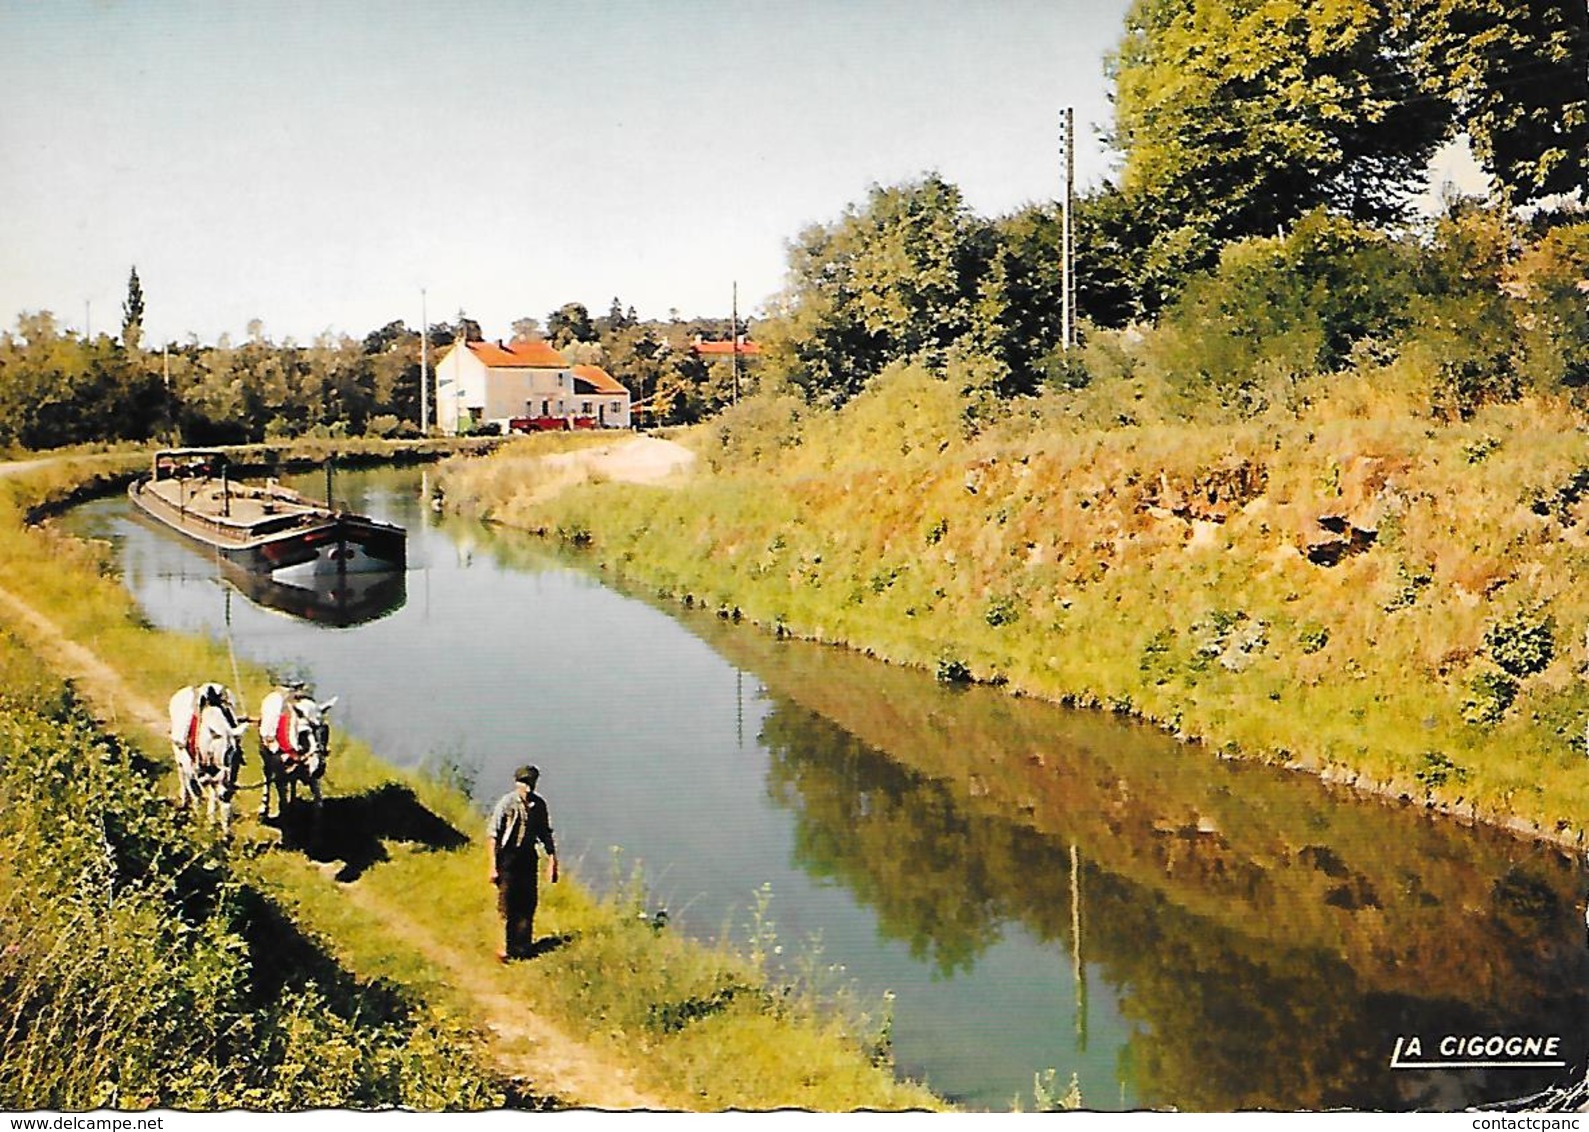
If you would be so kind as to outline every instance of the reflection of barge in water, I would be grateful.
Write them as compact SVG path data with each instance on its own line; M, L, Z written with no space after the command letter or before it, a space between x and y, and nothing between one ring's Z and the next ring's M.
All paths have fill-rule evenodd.
M406 574L401 571L350 573L315 573L312 566L286 570L277 575L248 571L223 561L223 576L255 605L284 613L316 624L339 628L346 628L378 620L402 608L406 601Z
M337 577L355 573L401 572L406 564L406 531L401 527L340 509L269 481L262 486L231 482L227 454L217 449L169 449L155 453L151 473L131 484L128 495L135 507L168 527L215 551L222 559L253 574L270 575L289 568Z

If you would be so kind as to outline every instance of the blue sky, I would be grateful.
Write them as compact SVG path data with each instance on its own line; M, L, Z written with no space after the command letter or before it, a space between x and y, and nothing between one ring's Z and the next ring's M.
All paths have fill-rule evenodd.
M1109 119L1103 57L1118 41L1127 0L649 0L423 3L145 3L0 0L7 97L0 111L0 326L25 310L52 309L66 326L116 331L129 268L136 263L146 292L149 340L240 336L253 317L275 338L366 332L398 317L417 326L423 287L432 322L465 310L492 336L508 334L510 321L576 300L603 314L615 294L643 316L726 314L736 281L742 314L752 312L784 284L785 244L808 224L833 221L873 183L894 184L933 169L962 188L973 210L992 216L1061 192L1060 110L1076 107L1079 183L1099 182L1109 165L1094 128Z

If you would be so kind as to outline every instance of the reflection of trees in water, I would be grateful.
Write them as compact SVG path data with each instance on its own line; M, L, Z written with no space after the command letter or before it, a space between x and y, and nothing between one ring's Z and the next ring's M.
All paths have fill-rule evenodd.
M1348 956L1365 988L1395 994L1417 970L1424 994L1513 1001L1520 981L1520 951L1537 951L1541 970L1583 955L1580 867L1554 851L1522 843L1498 831L1431 817L1417 807L1362 800L1306 777L1251 763L1225 762L1098 713L1070 711L977 688L948 693L925 674L885 666L839 650L781 642L705 619L688 622L716 648L757 673L769 689L858 739L862 745L932 782L962 809L1034 831L1055 844L1077 843L1083 858L1147 891L1161 891L1189 913L1284 950L1300 946ZM1498 915L1514 923L1514 931L1499 931Z
M770 755L769 790L775 801L796 814L795 851L798 865L813 875L841 881L859 901L875 910L881 934L907 943L914 958L929 961L943 976L970 970L977 956L1000 939L1000 924L1011 916L998 895L1010 891L1011 883L988 872L1010 858L977 844L988 831L985 823L974 824L960 811L944 786L880 757L854 737L817 716L780 705L765 718L761 738Z
M1553 1083L1552 1072L1452 1073L1437 1075L1388 1070L1396 1036L1478 1033L1563 1033L1563 1020L1584 1017L1583 963L1560 965L1519 1002L1425 996L1417 969L1407 969L1402 993L1386 993L1366 986L1345 957L1312 947L1283 948L1192 916L1159 893L1146 892L1106 873L1088 870L1088 946L1111 984L1122 988L1121 1013L1143 1026L1131 1043L1144 1101L1196 1110L1239 1108L1448 1108L1520 1095Z
M1088 960L1116 992L1122 1016L1138 1024L1125 1055L1143 1103L1206 1110L1237 1108L1442 1107L1510 1096L1551 1083L1549 1073L1444 1074L1445 1081L1386 1069L1396 1035L1418 1033L1563 1033L1563 1020L1584 1018L1586 962L1563 951L1560 932L1541 929L1541 922L1561 924L1560 895L1550 881L1519 864L1492 881L1471 877L1477 892L1463 935L1509 957L1508 966L1471 981L1467 1001L1428 984L1415 964L1419 941L1403 940L1405 955L1383 961L1403 966L1398 979L1378 968L1367 981L1352 965L1365 959L1302 937L1288 945L1283 927L1253 919L1286 875L1274 876L1256 862L1222 860L1217 840L1176 833L1158 851L1170 868L1215 852L1193 879L1216 878L1231 889L1228 917L1211 917L1177 903L1171 892L1134 883L1082 860L1083 932ZM879 930L946 975L969 971L1011 920L1068 953L1073 943L1069 841L975 805L952 784L898 765L834 723L775 696L761 735L770 756L769 794L795 817L797 863L814 875L839 881L876 913ZM1420 900L1421 889L1410 883L1402 893L1369 893L1328 847L1316 846L1307 856L1307 874L1323 876L1343 915L1381 917L1384 899ZM1422 930L1438 932L1445 917L1430 915ZM1575 1051L1582 1045L1575 1023L1565 1034Z

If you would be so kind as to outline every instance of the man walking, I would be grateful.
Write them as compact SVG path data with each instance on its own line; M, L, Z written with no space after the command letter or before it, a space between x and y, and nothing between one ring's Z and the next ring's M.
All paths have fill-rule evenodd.
M533 923L538 901L538 859L535 846L538 841L545 847L549 863L548 881L558 882L556 851L546 801L534 791L540 774L537 766L525 765L514 771L515 788L503 796L494 808L488 824L490 866L489 879L498 889L498 908L504 922L505 944L498 957L501 962L533 956Z

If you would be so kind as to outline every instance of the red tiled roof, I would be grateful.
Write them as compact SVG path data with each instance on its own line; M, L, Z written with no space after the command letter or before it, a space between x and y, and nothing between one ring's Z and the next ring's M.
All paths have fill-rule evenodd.
M558 351L542 340L509 343L505 345L483 341L472 341L467 343L469 349L489 368L567 368L567 361Z
M692 348L698 355L711 356L731 356L736 352L735 343L727 341L702 341L693 343ZM742 356L759 356L759 346L756 342L748 341L738 343L738 353Z
M572 371L576 379L576 391L587 392L578 388L578 382L584 382L591 388L587 391L601 394L623 394L628 392L625 387L600 367L584 364L572 366Z

